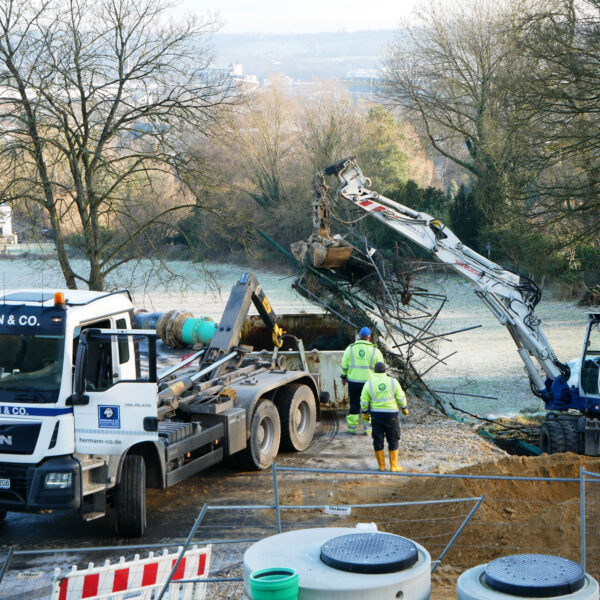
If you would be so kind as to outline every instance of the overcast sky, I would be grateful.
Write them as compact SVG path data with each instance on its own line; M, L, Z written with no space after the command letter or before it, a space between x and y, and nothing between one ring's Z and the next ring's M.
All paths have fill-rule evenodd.
M223 33L263 32L268 33L307 33L347 30L352 31L370 29L395 29L402 18L408 16L416 0L303 0L296 2L289 0L182 0L177 13L188 12L202 14L209 12L218 13L224 22Z

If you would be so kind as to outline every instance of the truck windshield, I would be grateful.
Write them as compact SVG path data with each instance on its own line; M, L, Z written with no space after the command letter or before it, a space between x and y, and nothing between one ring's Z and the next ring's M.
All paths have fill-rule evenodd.
M0 334L0 402L57 402L61 381L63 361L64 335L28 335L27 334Z

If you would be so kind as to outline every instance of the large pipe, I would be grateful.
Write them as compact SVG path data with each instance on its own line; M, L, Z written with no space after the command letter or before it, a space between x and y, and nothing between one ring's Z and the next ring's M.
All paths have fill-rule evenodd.
M183 348L187 346L198 344L208 345L212 339L217 328L217 324L210 317L194 317L191 313L174 310L164 313L136 313L134 328L145 329L155 329L158 336L165 344L175 348Z

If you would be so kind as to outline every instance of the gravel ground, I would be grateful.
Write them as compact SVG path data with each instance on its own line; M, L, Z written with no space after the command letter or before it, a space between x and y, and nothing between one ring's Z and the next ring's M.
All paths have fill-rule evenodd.
M416 472L446 472L479 463L492 461L507 456L505 452L476 434L470 426L456 421L445 416L441 412L415 397L409 397L408 401L410 414L402 424L399 460L405 471ZM304 461L304 467L373 470L377 468L372 446L372 438L363 435L351 436L345 433L345 420L343 415L338 415L339 434L332 437L319 454L313 454Z
M232 582L230 583L224 583L212 584L208 587L206 595L207 600L238 600L244 598L243 591L243 582ZM217 572L211 573L210 577L215 578L224 578L226 579L239 577L243 577L243 568L241 565L233 567L221 569Z
M507 456L505 452L476 434L471 426L456 421L445 416L441 412L418 399L412 397L409 401L410 414L402 428L401 452L405 469L411 471L446 472L474 464L488 462Z

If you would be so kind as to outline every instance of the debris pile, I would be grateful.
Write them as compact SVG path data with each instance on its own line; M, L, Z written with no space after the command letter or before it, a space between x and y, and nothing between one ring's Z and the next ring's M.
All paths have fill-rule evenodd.
M387 362L393 369L407 390L431 397L440 410L444 410L441 400L423 381L423 375L453 355L439 356L438 343L442 338L466 329L449 332L439 332L435 326L436 320L446 301L445 294L430 291L416 284L416 276L420 271L431 268L433 263L415 259L407 245L395 244L395 253L385 255L372 246L369 240L357 233L356 225L365 215L352 222L343 221L332 210L325 177L327 169L317 174L313 188L313 231L309 239L292 244L291 249L300 271L293 285L302 296L314 302L358 330L366 323L370 326ZM332 216L347 230L344 234L331 236L331 220Z

